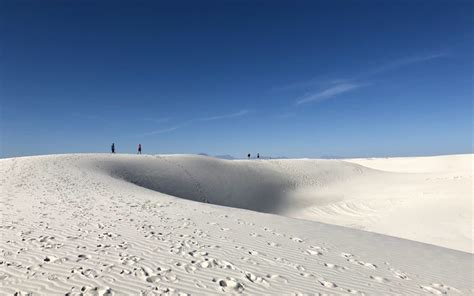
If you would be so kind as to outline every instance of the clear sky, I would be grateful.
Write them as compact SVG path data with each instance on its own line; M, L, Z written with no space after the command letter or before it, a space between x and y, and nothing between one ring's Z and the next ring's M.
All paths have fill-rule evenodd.
M0 42L1 74L1 157L42 154L84 152L109 152L111 142L115 142L118 152L134 153L138 143L142 143L144 153L190 153L227 154L242 157L250 152L267 156L316 157L325 155L340 156L400 156L472 153L474 1L136 1L12 1L0 0L1 37Z

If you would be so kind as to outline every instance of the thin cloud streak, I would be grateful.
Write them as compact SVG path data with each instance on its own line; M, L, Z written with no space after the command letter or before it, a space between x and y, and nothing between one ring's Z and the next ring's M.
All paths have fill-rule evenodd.
M295 82L285 85L272 88L271 91L275 91L280 92L297 90L312 89L319 87L331 85L344 83L351 82L351 80L349 79L333 79L318 77L317 77L304 81L299 81Z
M172 118L152 118L146 117L148 118L142 118L142 120L147 121L149 121L157 123L162 123L167 122Z
M327 85L331 85L322 90L309 93L297 100L295 105L299 105L311 102L320 102L348 92L354 91L362 87L372 85L369 83L360 83L359 80L366 80L374 76L400 68L411 65L449 56L447 53L438 53L419 56L415 56L398 59L367 72L359 74L351 79L337 80L327 83ZM288 88L302 88L311 84L314 83L314 78L313 80L302 82L298 84L294 83L288 86Z
M397 69L402 67L424 62L440 58L448 57L449 55L446 53L436 53L438 54L433 54L421 56L415 56L398 59L386 64L367 73L366 76L373 76L382 73Z
M167 133L178 129L182 127L184 125L178 125L176 126L175 126L158 130L141 134L141 136L147 136L159 134Z
M186 126L194 122L201 121L209 121L225 119L240 117L248 114L251 112L248 110L241 110L241 111L234 113L216 116L204 118L189 120L177 125L167 128L157 130L142 134L139 136L147 136L161 134L168 133L176 130Z
M308 80L296 82L291 83L286 85L280 86L273 88L273 90L280 91L304 89L312 88L337 84L350 83L358 79L365 78L369 78L373 76L399 68L413 64L420 63L440 58L443 58L451 56L447 53L433 53L435 54L422 55L406 57L393 60L378 67L369 70L365 72L360 73L352 78L348 79L331 79L313 78Z
M248 114L250 112L247 110L242 110L240 111L235 113L222 115L210 117L199 119L202 121L210 121L224 119L233 118L243 116Z
M300 105L305 103L314 102L320 102L331 98L344 93L350 92L370 84L350 83L345 83L343 84L339 84L323 90L315 93L308 94L297 100L296 105Z

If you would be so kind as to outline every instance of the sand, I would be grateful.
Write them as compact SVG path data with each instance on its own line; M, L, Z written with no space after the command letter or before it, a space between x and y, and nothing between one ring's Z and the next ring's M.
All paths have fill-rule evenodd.
M29 293L44 295L132 295L284 294L445 294L462 295L473 294L472 215L472 154L425 158L329 160L273 160L231 161L191 155L140 155L72 154L4 159L0 161L0 207L1 223L0 294Z

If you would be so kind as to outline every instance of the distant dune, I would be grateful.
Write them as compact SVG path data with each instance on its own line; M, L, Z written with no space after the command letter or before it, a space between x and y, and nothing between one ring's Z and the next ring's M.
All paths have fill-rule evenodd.
M4 259L0 261L0 293L81 294L200 294L233 293L256 294L320 293L337 294L473 294L472 215L472 155L405 158L334 160L289 159L269 160L226 160L194 155L130 155L82 154L14 158L0 160L2 238L0 245Z

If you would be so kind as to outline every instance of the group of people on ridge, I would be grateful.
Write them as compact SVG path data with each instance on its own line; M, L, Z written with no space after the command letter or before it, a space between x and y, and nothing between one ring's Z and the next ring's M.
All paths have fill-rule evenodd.
M115 143L112 143L111 147L111 151L114 155L116 149L115 148ZM138 144L138 149L137 154L142 154L142 148L141 144ZM250 153L247 156L249 160L251 158L251 154ZM260 157L259 153L258 152L256 158L259 159Z
M142 148L141 144L138 144L138 149L137 154L142 154ZM114 153L115 153L115 143L112 143L111 148L111 152Z

